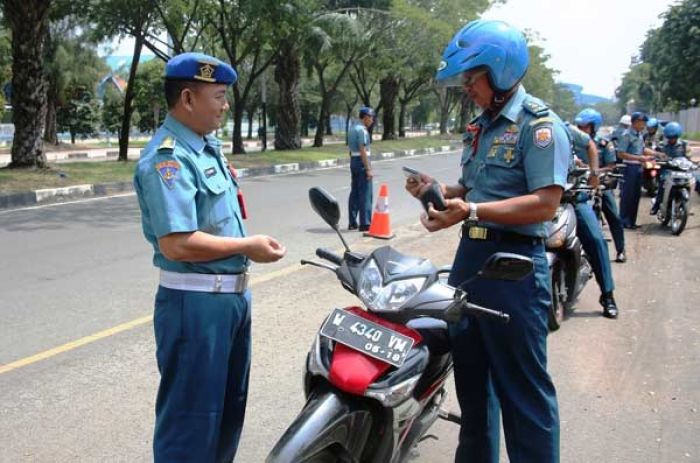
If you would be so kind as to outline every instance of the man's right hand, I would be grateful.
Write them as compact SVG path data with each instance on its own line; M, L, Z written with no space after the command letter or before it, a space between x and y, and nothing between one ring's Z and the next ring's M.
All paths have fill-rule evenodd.
M245 255L255 262L264 263L276 262L282 258L286 253L286 247L273 238L265 235L255 235L244 238L245 242Z
M431 177L425 174L418 175L412 175L406 178L405 188L413 197L418 198L426 191L435 180ZM444 195L444 189L441 184L441 190L443 190Z

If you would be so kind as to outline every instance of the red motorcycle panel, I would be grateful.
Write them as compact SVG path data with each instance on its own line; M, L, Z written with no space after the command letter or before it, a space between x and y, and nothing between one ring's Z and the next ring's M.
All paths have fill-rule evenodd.
M357 395L363 395L368 387L392 366L388 363L374 358L344 345L336 342L330 367L329 380L333 385L346 392ZM376 315L357 307L351 307L344 309L356 315L410 337L414 339L416 345L422 341L422 336L416 331L403 325L390 322Z

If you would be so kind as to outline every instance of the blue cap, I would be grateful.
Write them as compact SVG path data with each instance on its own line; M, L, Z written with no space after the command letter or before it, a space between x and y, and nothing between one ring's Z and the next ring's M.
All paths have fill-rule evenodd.
M168 61L165 68L165 79L172 80L189 81L230 85L236 82L237 78L237 73L230 65L214 57L200 53L192 52L180 54L175 56Z
M373 117L375 116L375 112L372 108L367 106L364 106L360 108L359 113L359 117L362 118L366 116L370 116Z
M645 113L641 112L633 112L631 116L631 121L634 122L638 120L648 121L648 117Z

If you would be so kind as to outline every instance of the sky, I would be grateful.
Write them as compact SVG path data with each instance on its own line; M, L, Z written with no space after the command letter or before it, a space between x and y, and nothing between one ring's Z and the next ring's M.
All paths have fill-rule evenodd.
M503 20L521 29L529 29L540 35L538 42L550 56L549 66L561 72L556 80L583 86L583 93L612 98L616 89L620 84L624 73L628 70L631 58L637 55L649 29L661 26L662 20L658 17L675 1L669 0L509 0L503 5L499 5L484 13L483 18ZM112 54L130 56L133 51L133 40L126 39L112 44ZM152 54L150 50L144 49L143 54Z
M663 22L658 16L676 2L665 0L507 0L506 4L497 6L483 14L483 18L503 20L520 29L529 29L538 33L541 39L538 43L550 55L549 66L560 71L557 80L583 86L584 93L610 98L614 96L615 89L620 85L623 75L629 68L631 57L637 55L649 29L660 26Z

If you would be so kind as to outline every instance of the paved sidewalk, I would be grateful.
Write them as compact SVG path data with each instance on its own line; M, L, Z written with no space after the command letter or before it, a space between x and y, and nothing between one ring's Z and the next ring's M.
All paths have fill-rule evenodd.
M62 202L83 198L115 195L133 191L133 183L129 182L112 182L96 184L86 184L21 192L7 193L0 193L0 210L17 208L49 203ZM240 178L284 174L330 168L346 165L350 162L345 158L272 165L272 166L237 169ZM378 160L415 156L446 153L456 150L461 146L461 142L451 142L453 143L432 148L401 150L393 152L378 153L372 155L373 159Z

